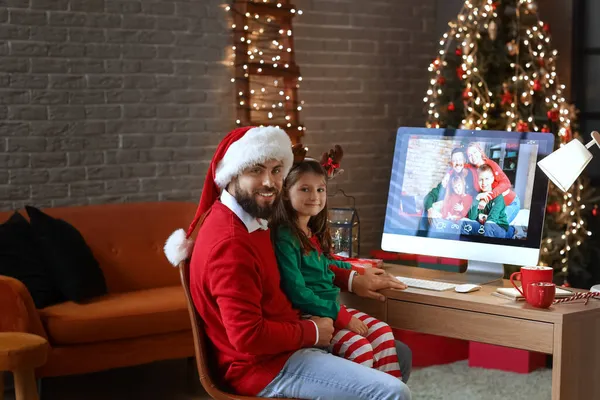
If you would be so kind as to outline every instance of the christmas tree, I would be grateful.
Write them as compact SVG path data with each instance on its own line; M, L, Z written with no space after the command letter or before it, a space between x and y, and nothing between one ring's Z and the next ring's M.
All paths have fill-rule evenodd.
M556 71L557 51L552 48L550 26L539 20L537 3L532 0L466 0L456 20L449 23L450 29L441 39L438 55L429 66L430 82L425 99L428 127L442 127L481 130L501 130L527 132L540 131L554 134L557 148L578 137L575 127L577 110L564 99L564 85L560 84ZM551 183L539 264L553 266L559 283L565 283L569 274L585 274L587 261L580 249L585 240L593 234L586 226L587 204L590 200L585 178L581 178L565 194Z

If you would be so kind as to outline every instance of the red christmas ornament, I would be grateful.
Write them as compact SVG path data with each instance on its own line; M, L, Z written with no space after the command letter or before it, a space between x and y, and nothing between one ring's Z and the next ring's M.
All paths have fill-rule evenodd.
M455 110L455 106L453 102L450 102L447 107L448 112L449 111L453 111Z
M549 127L547 125L543 125L543 128L542 126L541 132L545 133L549 133L550 131Z
M548 23L544 23L543 28L542 28L544 32L548 33L550 31L550 27Z
M556 202L547 205L547 212L551 214L558 213L560 210L560 205Z
M512 103L513 99L513 95L507 90L505 90L503 95L502 96L501 105L509 105Z
M547 112L548 119L553 122L557 122L559 119L559 110L555 109L552 109Z
M564 141L567 142L571 141L572 137L572 133L570 129L571 128L567 128L566 130L565 128L565 133L563 137L564 137Z
M443 76L439 76L441 77L438 77L437 81L439 85L444 85L446 81L444 77Z
M461 65L459 68L458 66L456 70L457 76L460 78L458 79L462 79L463 74L466 72L464 70Z
M532 88L535 91L540 91L542 88L540 81L537 79L535 79Z
M592 210L592 215L595 217L599 216L598 215L598 205L594 205L594 208Z
M471 95L470 89L466 88L465 88L462 95L463 99L464 100L468 100L470 97L470 93Z
M521 121L520 120L517 124L517 131L520 132L527 132L529 131L529 127L527 122Z
M540 67L544 67L545 63L545 61L543 57L540 57L538 60L538 64Z
M462 56L463 52L462 53L462 49L458 48L456 48L455 52L456 56L460 56L458 57Z
M498 5L495 1L493 4L492 2L492 9L495 10L496 10Z

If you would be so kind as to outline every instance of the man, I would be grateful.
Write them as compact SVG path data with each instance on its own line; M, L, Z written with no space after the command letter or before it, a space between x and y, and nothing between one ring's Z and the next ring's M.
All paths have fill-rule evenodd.
M410 399L410 392L403 382L387 374L332 355L314 346L325 347L329 344L333 331L332 319L314 317L309 320L301 320L280 288L280 277L266 221L279 198L283 180L293 163L290 139L285 132L275 127L238 128L226 136L217 149L208 171L197 213L187 233L176 231L166 243L165 252L172 263L177 264L188 256L192 243L190 238L197 224L201 225L191 258L190 273L191 292L194 303L204 322L207 335L214 346L219 375L236 393L250 396L343 399ZM374 271L360 276L341 268L336 274L336 282L362 296L383 299L377 289L406 287L390 277Z

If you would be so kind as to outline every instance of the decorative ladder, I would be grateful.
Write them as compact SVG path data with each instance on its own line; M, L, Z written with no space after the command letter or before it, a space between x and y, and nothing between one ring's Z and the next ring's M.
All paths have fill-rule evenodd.
M234 0L226 9L234 14L232 27L234 41L232 58L236 76L231 81L235 83L236 97L236 124L240 126L257 125L274 125L286 130L293 143L298 143L300 138L304 133L305 127L300 123L299 115L303 102L299 102L297 92L301 78L299 69L295 61L294 42L292 32L292 20L295 15L303 13L290 4L290 0Z

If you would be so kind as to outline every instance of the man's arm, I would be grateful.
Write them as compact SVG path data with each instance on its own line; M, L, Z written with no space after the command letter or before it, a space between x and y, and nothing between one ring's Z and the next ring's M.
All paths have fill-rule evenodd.
M440 183L435 187L425 196L424 201L424 208L425 212L430 209L433 205L433 203L437 202L442 185Z
M210 275L209 284L210 291L219 307L223 324L230 341L237 351L254 355L269 354L276 354L287 351L292 351L305 347L313 346L317 338L317 328L311 320L301 320L285 322L269 320L263 316L261 303L263 294L262 281L258 267L254 263L254 258L251 250L247 244L228 240L220 243L213 250L210 256L214 261L207 266L213 270Z
M467 218L471 220L478 220L478 218L480 211L478 207L478 206L479 205L477 201L474 202L473 202L470 208L468 213Z

